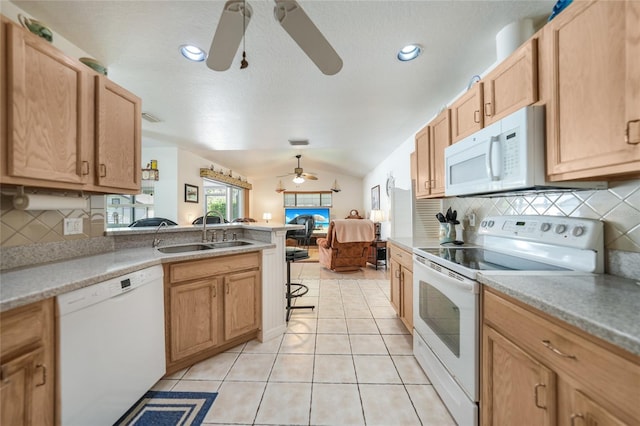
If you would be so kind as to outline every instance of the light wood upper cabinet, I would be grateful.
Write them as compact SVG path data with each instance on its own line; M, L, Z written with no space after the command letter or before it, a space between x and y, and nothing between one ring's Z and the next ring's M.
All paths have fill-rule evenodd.
M435 198L444 196L445 186L444 153L445 148L451 144L451 110L445 109L423 129L417 133L415 138L416 183L416 198Z
M431 167L429 150L430 136L430 130L428 125L416 134L415 139L415 151L416 183L415 194L416 198L422 198L430 195L431 181Z
M622 1L594 1L574 2L545 27L545 53L550 55L550 68L543 71L550 75L551 85L551 97L547 105L547 171L551 180L584 179L612 176L640 177L640 1Z
M61 189L73 189L99 193L117 193L136 194L140 192L141 176L140 158L141 142L141 100L137 97L75 59L67 56L47 42L2 16L0 44L0 73L1 133L0 180L5 184Z
M81 187L90 181L89 164L92 160L91 136L84 127L92 112L87 96L87 74L84 65L63 55L50 44L16 25L3 20L2 25L6 35L6 51L3 55L6 61L5 75L7 88L6 95L6 140L4 144L6 159L3 182L19 182L24 178L35 181L43 180L47 186L53 182L62 182L67 187Z
M450 106L451 112L451 138L454 143L465 137L470 135L483 128L484 124L483 103L483 83L481 82L474 85L466 92L462 95Z
M96 128L96 176L98 185L137 192L140 188L141 180L141 120L141 100L131 93L102 76L95 76L97 113Z
M54 303L53 298L1 313L0 319L0 339L2 343L0 355L0 425L18 425L51 426L55 425L55 382Z
M532 38L521 46L493 70L483 78L484 126L487 126L521 108L532 104L538 101L538 64L537 60L538 56L537 48L538 42L537 38Z
M430 124L431 133L430 142L430 165L432 183L430 193L431 197L440 196L444 196L445 188L445 159L444 154L445 148L451 144L451 109L444 109Z

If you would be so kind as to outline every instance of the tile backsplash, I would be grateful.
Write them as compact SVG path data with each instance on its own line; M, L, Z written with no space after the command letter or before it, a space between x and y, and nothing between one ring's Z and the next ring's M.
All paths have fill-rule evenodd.
M465 229L463 239L468 242L475 242L477 226L482 218L493 215L541 215L579 217L601 220L604 222L604 232L606 260L606 272L634 279L640 278L640 180L629 181L610 182L608 190L596 190L561 192L553 192L517 195L489 198L448 198L443 200L443 209L451 208L456 209ZM472 212L476 215L476 227L470 227L467 219Z
M444 200L443 205L445 209L449 207L458 211L458 217L467 218L470 213L474 212L478 220L490 215L539 215L562 216L590 218L604 221L605 227L605 248L611 250L620 250L640 253L640 179L621 182L610 182L608 190L595 190L552 193L545 193L489 198L448 198ZM475 238L473 230L466 226L471 231L465 238Z

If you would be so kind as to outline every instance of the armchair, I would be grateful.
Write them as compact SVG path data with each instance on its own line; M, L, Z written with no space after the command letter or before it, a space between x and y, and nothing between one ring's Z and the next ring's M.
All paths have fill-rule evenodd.
M357 220L347 219L337 219L331 221L328 229L326 238L319 238L317 242L319 253L319 263L326 268L338 272L351 271L355 271L365 266L371 244L375 239L373 222L368 219Z

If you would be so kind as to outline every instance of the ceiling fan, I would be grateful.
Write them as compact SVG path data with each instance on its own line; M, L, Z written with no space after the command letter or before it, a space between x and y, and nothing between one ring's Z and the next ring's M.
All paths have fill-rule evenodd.
M298 3L294 0L275 0L274 17L307 55L324 74L333 75L340 71L343 64L340 57ZM244 0L230 0L225 3L221 17L214 35L207 60L207 67L217 71L225 71L230 67L253 13L251 6ZM247 66L243 53L243 61L242 68Z
M289 173L284 175L278 176L276 177L282 177L286 176L295 175L293 182L296 183L303 183L305 179L312 180L317 180L318 178L313 174L309 173L305 173L300 166L300 159L302 154L296 155L297 161L297 167L295 168L293 173Z

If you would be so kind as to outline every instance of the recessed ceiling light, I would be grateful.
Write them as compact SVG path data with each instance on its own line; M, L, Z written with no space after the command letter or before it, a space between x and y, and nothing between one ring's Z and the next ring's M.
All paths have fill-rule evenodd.
M196 62L201 62L205 60L207 56L205 52L197 46L189 45L180 45L180 53L187 59Z
M420 45L416 44L405 45L398 53L397 56L398 60L405 62L406 61L410 61L418 57L421 53L421 49Z

